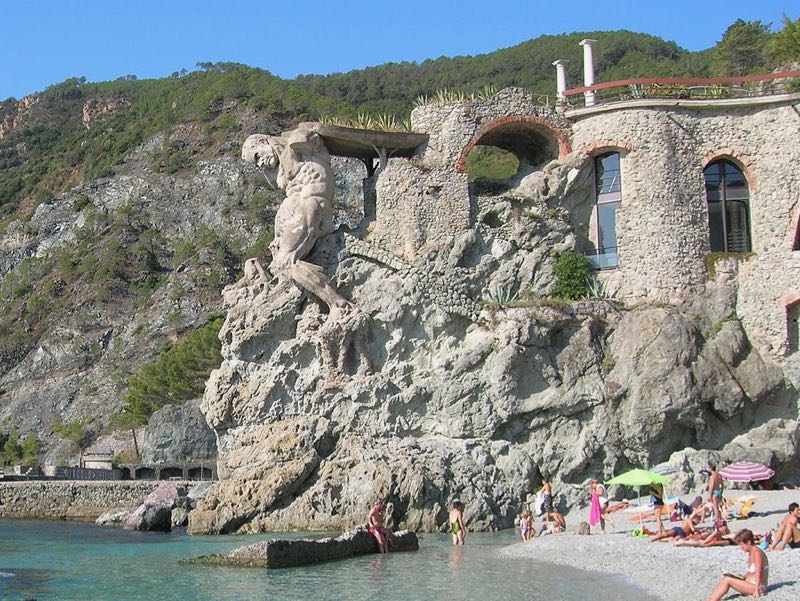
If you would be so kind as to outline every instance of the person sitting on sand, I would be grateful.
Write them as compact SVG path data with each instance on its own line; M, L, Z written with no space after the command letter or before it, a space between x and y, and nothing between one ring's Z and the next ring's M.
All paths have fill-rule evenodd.
M748 554L746 571L744 575L723 574L718 585L706 601L719 601L731 590L753 597L760 597L767 592L769 567L767 556L755 543L753 533L748 529L743 529L736 534L734 541L742 551Z
M452 536L453 545L464 545L465 540L466 530L463 519L463 504L458 500L454 500L451 506L449 513L448 524L449 522L449 530Z
M378 500L373 505L368 514L368 527L369 531L376 539L378 543L380 553L389 553L389 544L391 536L391 530L385 527L385 504L383 500Z
M788 515L784 517L774 537L772 544L768 547L768 551L785 550L787 545L793 549L800 548L800 506L793 502L788 507Z
M683 521L680 526L665 530L649 538L650 542L662 541L671 538L678 538L682 539L688 537L696 532L695 527L697 523L696 518L687 517Z

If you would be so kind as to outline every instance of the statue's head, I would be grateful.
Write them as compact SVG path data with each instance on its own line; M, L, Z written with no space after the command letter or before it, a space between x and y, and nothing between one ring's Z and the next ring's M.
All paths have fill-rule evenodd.
M276 139L272 136L261 134L255 134L248 137L245 141L242 148L242 158L248 162L267 169L276 169L279 164L279 154L280 150L277 146Z

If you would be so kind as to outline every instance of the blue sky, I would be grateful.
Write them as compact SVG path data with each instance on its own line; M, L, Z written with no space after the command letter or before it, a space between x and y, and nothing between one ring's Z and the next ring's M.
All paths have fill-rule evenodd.
M504 0L324 0L215 0L0 0L3 27L0 36L0 99L23 96L74 76L85 76L90 81L105 81L129 74L142 78L164 77L183 68L190 70L200 61L233 61L263 68L285 78L300 74L345 71L389 62L485 53L543 35L596 30L627 29L657 35L692 51L707 48L717 43L726 27L737 18L770 22L778 29L784 11L793 19L798 18L797 0L651 1L585 0L556 1Z

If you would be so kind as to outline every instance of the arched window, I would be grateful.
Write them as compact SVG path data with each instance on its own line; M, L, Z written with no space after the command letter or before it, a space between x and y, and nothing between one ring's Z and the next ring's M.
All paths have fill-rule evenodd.
M596 254L589 257L599 269L618 267L618 249L616 229L616 214L622 198L620 156L619 152L609 152L598 156L594 159L596 202L596 213L595 218L596 232L592 232L592 236L596 242Z
M796 353L800 348L800 301L798 301L786 308L787 316L788 351L788 354Z
M711 252L732 252L743 253L752 251L750 232L749 195L747 181L742 170L729 160L722 159L709 164L704 170L706 195L708 204L710 246Z

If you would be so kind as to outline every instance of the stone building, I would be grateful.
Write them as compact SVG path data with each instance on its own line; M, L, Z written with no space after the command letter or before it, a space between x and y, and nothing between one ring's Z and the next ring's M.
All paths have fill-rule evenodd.
M800 93L776 93L743 98L629 98L603 103L587 95L587 106L572 107L554 102L545 104L527 91L508 88L490 98L419 106L412 114L413 129L430 135L421 155L410 161L392 161L377 181L377 220L370 228L370 237L389 251L411 260L470 226L476 210L464 169L467 156L474 146L489 145L515 153L521 165L517 176L510 181L509 194L529 175L550 171L564 161L575 167L569 177L588 180L581 198L560 201L574 229L576 249L587 254L600 270L599 278L616 298L630 303L653 302L687 305L703 297L709 283L719 278L734 282L736 315L759 350L781 363L799 382L798 321L800 306ZM414 182L414 190L396 190L400 182Z

